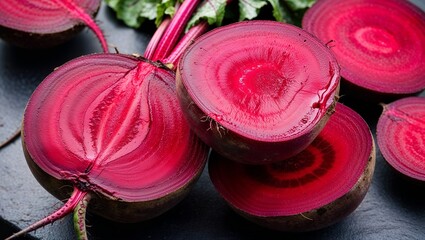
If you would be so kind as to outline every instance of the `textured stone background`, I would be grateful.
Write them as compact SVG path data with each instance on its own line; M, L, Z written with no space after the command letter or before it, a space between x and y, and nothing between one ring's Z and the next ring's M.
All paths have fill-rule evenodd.
M384 161L378 150L376 169L372 185L365 199L357 210L343 221L327 229L303 234L292 234L269 231L248 222L234 213L219 196L214 189L205 171L197 185L185 200L176 207L162 216L151 221L134 224L117 224L92 215L88 217L90 239L272 239L414 239L425 239L425 201L424 188L411 185L397 175ZM18 49L0 41L0 142L19 127L23 110L30 94L42 79L56 67L71 59L81 55L101 51L100 46L90 31L86 30L69 42L53 49L39 51ZM61 203L44 190L34 179L25 162L19 137L8 146L0 150L0 240L11 233L47 215ZM115 45L121 53L142 53L153 32L153 28L135 30L127 28L115 20L113 13L103 6L97 18L105 32L110 43ZM30 234L26 239L75 239L70 216ZM365 118L374 133L377 116L360 106L355 106ZM425 0L415 0L421 7L425 10Z

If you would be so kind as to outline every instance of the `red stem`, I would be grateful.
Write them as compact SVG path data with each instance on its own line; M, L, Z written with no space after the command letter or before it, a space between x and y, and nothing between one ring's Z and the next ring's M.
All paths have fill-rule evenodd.
M183 53L186 49L193 41L195 39L201 35L207 30L209 26L207 22L203 21L196 25L191 28L182 38L178 43L177 45L169 55L168 57L164 59L164 63L168 64L172 64L171 65L172 70L176 70L175 69L179 60Z
M186 25L200 1L201 0L185 0L181 5L172 19L170 24L167 28L158 44L157 48L152 57L151 60L161 60L166 58L172 50L176 44L180 36Z
M78 203L87 195L87 192L83 192L83 191L75 187L74 186L74 190L71 196L64 205L53 213L46 217L33 224L22 230L5 239L6 240L8 240L22 236L28 233L58 220L66 216L72 212L75 208Z
M155 52L159 42L161 39L165 31L169 25L172 19L168 18L162 21L162 22L155 32L148 44L145 51L144 56L145 58L150 59L153 57L154 53Z
M75 4L73 0L53 0L56 4L62 7L67 10L75 17L80 20L93 31L99 40L102 46L103 52L108 53L109 51L106 39L103 34L103 33L99 27L95 22L92 17L88 14L80 7Z

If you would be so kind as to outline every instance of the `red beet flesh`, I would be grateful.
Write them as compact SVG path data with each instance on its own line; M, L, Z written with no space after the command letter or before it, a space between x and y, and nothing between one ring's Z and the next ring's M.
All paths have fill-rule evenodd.
M101 4L101 0L50 0L40 1L18 0L9 0L5 1L0 1L0 37L16 45L23 47L48 47L60 44L66 41L80 31L85 24L90 27L95 33L101 42L104 51L107 52L107 44L102 33L92 18L97 12Z
M179 99L194 130L207 144L224 156L237 161L256 164L270 162L294 155L306 147L320 131L328 118L326 113L334 107L334 96L338 92L339 76L339 67L327 47L310 34L292 25L269 21L251 21L237 23L218 28L205 34L195 41L183 55L177 70L177 83Z
M23 141L30 165L41 184L56 195L64 195L60 188L49 183L54 180L70 182L81 191L94 192L93 196L102 196L106 202L119 199L118 204L163 201L156 206L163 206L168 197L184 188L200 174L206 161L207 149L190 130L181 110L176 96L173 72L146 60L118 54L97 54L83 57L70 61L56 70L41 83L32 96L25 111L23 127ZM136 221L154 216L155 205L151 205L149 210L151 214L132 208L123 209L99 208L94 206L100 215L116 220L127 221ZM52 179L46 180L46 174Z
M401 99L384 106L384 110L378 121L377 130L377 142L383 156L389 164L401 173L416 180L425 181L425 150L424 146L425 140L425 98L421 97L411 97Z
M330 46L341 67L341 77L347 81L347 85L356 87L354 89L380 96L388 96L397 97L419 92L425 89L425 35L425 13L420 9L408 1L398 0L375 0L371 1L355 0L323 0L318 2L309 9L304 16L302 23L303 28L315 35L325 43L331 41ZM351 94L350 92L341 94Z
M370 184L375 164L375 151L373 139L367 124L356 112L341 104L336 104L336 111L330 118L323 130L308 148L292 158L280 162L259 166L247 165L228 160L216 154L211 155L209 162L209 171L212 182L218 191L231 206L239 213L258 224L274 229L286 231L306 231L326 227L340 220L355 210L364 197Z

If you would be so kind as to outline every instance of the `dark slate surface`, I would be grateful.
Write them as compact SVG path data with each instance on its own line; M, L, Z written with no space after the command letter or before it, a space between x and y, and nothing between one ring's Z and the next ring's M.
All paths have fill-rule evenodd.
M417 239L425 239L425 186L414 185L399 176L386 164L378 149L377 156L377 164L371 188L359 208L345 220L331 227L318 231L301 234L282 233L263 229L241 218L231 210L215 191L205 171L200 180L186 199L173 209L162 216L150 221L133 224L125 224L115 223L92 215L88 215L89 234L92 239L269 239ZM56 67L73 58L81 55L101 51L100 47L90 31L86 30L71 41L61 46L48 50L37 51L19 49L0 41L0 143L19 127L22 113L28 98L39 82ZM44 190L35 180L27 167L22 151L20 138L16 138L11 144L0 150L0 239L1 239L47 215L62 203ZM109 43L114 45L121 53L142 53L153 31L152 25L140 30L129 29L115 20L112 12L103 7L99 13L98 19L107 36ZM70 216L33 233L23 239L75 239ZM361 105L347 102L364 116L374 133L378 113ZM423 0L416 0L425 8Z

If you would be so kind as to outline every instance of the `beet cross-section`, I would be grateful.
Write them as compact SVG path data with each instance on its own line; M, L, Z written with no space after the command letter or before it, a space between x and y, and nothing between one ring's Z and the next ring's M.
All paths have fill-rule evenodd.
M212 181L217 190L235 211L254 222L272 229L287 231L308 231L322 228L330 225L340 220L354 211L363 199L370 185L375 165L375 148L372 135L367 124L356 112L341 104L336 104L336 111L330 118L323 130L307 149L289 159L279 162L259 166L242 164L227 159L215 153L209 158L209 172Z
M175 90L175 73L163 65L141 58L117 54L94 54L75 59L59 67L40 84L31 97L25 112L23 124L23 145L27 161L33 174L43 187L59 199L68 199L67 203L58 211L12 236L15 237L38 228L65 216L73 210L77 217L76 228L85 233L84 217L79 209L83 209L84 214L90 199L90 210L106 218L123 222L132 222L152 218L166 211L180 201L199 177L206 162L208 149L192 132L180 109ZM63 186L74 186L71 189Z
M306 147L321 130L334 106L334 98L338 91L339 77L339 66L327 47L313 36L301 29L291 25L269 21L251 21L237 23L218 28L203 35L191 45L182 57L177 72L177 83L179 98L188 119L196 133L212 148L230 159L255 164L270 162L292 156Z
M383 156L389 164L401 173L411 178L421 181L425 181L425 98L421 97L411 97L401 99L384 106L383 112L379 119L377 127L377 142Z
M392 0L373 0L369 1L357 0L321 0L314 5L304 15L302 23L303 28L312 33L324 42L328 44L341 66L342 86L347 86L346 92L341 93L354 97L367 97L369 101L382 101L420 92L425 88L425 12L408 1Z

